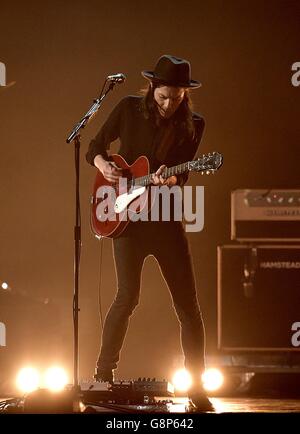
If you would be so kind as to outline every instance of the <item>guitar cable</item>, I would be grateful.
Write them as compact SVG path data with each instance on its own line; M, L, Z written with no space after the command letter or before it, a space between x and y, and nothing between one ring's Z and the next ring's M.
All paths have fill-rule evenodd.
M102 275L102 270L103 250L103 243L104 237L101 236L99 240L100 244L99 257L99 264L98 285L98 312L100 320L101 330L103 333L104 324L103 319L102 306L101 295ZM108 81L107 77L100 92L99 100L100 99L101 99L103 92Z
M103 330L103 318L102 309L101 294L102 274L102 268L103 248L103 238L105 237L100 237L100 241L99 239L100 245L99 256L99 260L98 285L98 312L100 320L101 330L102 332ZM106 85L108 80L106 78L100 93L99 99L101 99L105 86Z

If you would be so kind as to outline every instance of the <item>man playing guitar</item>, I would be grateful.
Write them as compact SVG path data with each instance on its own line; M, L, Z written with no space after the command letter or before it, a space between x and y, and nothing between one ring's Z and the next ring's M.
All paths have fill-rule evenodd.
M181 326L181 344L185 359L185 367L192 376L193 384L189 392L191 404L198 411L212 411L213 407L206 395L201 384L201 374L204 370L205 364L204 348L205 342L204 327L197 297L192 261L189 247L182 221L141 221L129 222L124 231L113 240L114 258L118 284L117 294L106 316L102 338L102 343L95 376L98 381L113 381L113 373L117 366L130 318L139 301L141 275L144 261L148 255L155 255L171 294L175 310ZM190 90L202 86L199 82L191 79L190 62L167 54L158 59L154 71L143 71L142 75L149 81L148 87L143 96L128 96L122 99L113 110L95 138L90 144L86 157L90 164L96 166L106 180L116 184L122 175L122 171L109 157L107 151L111 143L119 137L121 143L119 153L130 165L141 155L148 157L153 185L183 186L188 178L188 172L167 177L163 176L165 168L176 165L193 159L200 143L204 128L204 119L191 110Z

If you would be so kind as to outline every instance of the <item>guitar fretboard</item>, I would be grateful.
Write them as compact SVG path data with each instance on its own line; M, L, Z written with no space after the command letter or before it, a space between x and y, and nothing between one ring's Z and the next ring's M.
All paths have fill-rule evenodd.
M169 177L174 175L178 175L183 173L189 171L189 166L190 162L189 161L169 168L166 168L162 175L165 179ZM151 174L145 176L139 177L132 179L131 183L132 185L147 186L149 185L153 182L151 181L152 177L155 173L151 173Z

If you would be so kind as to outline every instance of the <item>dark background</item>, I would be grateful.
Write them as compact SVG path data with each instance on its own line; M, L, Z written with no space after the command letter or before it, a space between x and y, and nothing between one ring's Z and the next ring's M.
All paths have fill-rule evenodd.
M200 300L206 325L208 352L213 353L216 345L216 317L217 245L230 242L230 191L236 188L299 188L300 88L291 85L291 65L300 59L300 1L294 1L138 1L31 1L0 2L0 60L7 65L7 82L17 81L13 87L0 90L1 148L0 171L1 228L0 237L0 279L8 282L15 291L37 299L49 299L57 306L57 319L60 323L60 345L56 357L72 367L72 322L74 193L73 146L65 143L66 136L99 93L104 79L109 73L124 72L127 77L126 83L116 88L103 105L96 118L82 134L81 192L83 235L80 296L80 354L81 376L91 377L100 342L100 331L98 309L99 243L89 230L89 199L95 172L84 160L88 145L117 101L127 94L136 94L145 83L139 71L153 68L160 54L171 54L191 60L193 78L202 81L203 87L192 92L195 109L206 118L206 128L199 152L220 151L224 156L224 167L213 177L190 176L190 185L205 185L205 227L201 233L188 234L191 243ZM178 325L166 286L153 259L149 259L144 268L141 303L131 321L119 368L119 378L145 376L168 376L182 364ZM102 285L102 305L105 313L113 299L116 285L110 240L105 240L103 246Z

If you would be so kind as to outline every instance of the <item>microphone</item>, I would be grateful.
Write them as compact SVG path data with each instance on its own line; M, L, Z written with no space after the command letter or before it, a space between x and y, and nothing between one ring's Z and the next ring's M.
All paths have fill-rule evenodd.
M107 76L107 80L110 81L117 83L123 83L125 81L126 77L123 73L118 73L116 74Z

